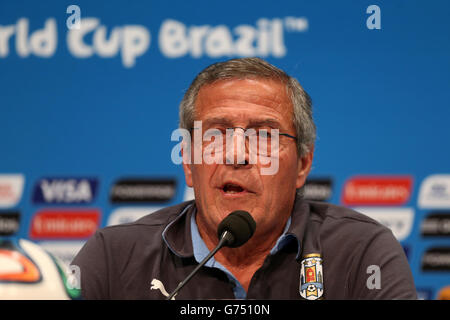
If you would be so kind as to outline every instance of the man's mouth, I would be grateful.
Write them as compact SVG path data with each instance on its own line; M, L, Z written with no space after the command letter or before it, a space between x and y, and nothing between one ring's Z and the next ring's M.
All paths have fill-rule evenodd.
M227 183L223 186L222 190L224 193L229 194L236 194L241 193L247 190L244 189L244 188L239 185L232 183Z
M232 181L228 180L223 183L219 188L219 190L221 190L222 195L228 198L233 198L247 195L255 193L251 189L247 188L244 184L241 183L236 181Z

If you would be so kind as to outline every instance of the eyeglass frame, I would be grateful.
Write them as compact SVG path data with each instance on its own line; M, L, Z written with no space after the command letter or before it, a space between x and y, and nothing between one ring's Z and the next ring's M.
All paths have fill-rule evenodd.
M233 129L233 135L235 130L236 129L241 129L245 132L244 133L249 129L253 129L251 128L246 128L248 129L241 127L238 126L234 127L229 127L225 128L226 130L231 129ZM297 137L294 136L286 133L280 133L279 131L278 135L285 136L295 140L296 141L298 140ZM189 130L191 131L195 129L199 129L201 128L196 128L194 127Z

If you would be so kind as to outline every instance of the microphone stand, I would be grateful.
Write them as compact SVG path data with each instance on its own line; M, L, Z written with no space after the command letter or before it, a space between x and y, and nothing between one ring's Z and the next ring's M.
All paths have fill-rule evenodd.
M174 300L174 297L183 286L195 275L200 268L216 254L218 250L219 250L224 246L225 246L234 242L234 236L227 230L225 230L222 234L220 240L218 244L197 266L182 282L180 282L176 289L165 299L168 300Z

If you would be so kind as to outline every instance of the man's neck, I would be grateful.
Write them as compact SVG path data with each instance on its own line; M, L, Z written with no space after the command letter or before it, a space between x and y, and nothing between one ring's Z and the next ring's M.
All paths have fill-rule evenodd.
M256 232L250 240L245 244L238 248L233 248L223 247L213 258L230 271L241 283L247 291L251 279L253 275L262 265L279 238L283 232L288 217L284 223L274 227L270 232L261 233ZM211 230L203 220L201 214L196 214L196 222L200 236L209 250L213 250L218 243L216 230Z

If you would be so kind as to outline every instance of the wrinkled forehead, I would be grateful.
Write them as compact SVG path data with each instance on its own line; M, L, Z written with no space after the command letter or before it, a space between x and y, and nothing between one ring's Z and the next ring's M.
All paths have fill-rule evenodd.
M196 112L196 119L205 120L212 118L238 119L245 120L272 119L279 122L287 121L292 122L292 104L286 86L283 82L270 79L230 79L217 81L211 84L204 85L199 91L195 104Z

